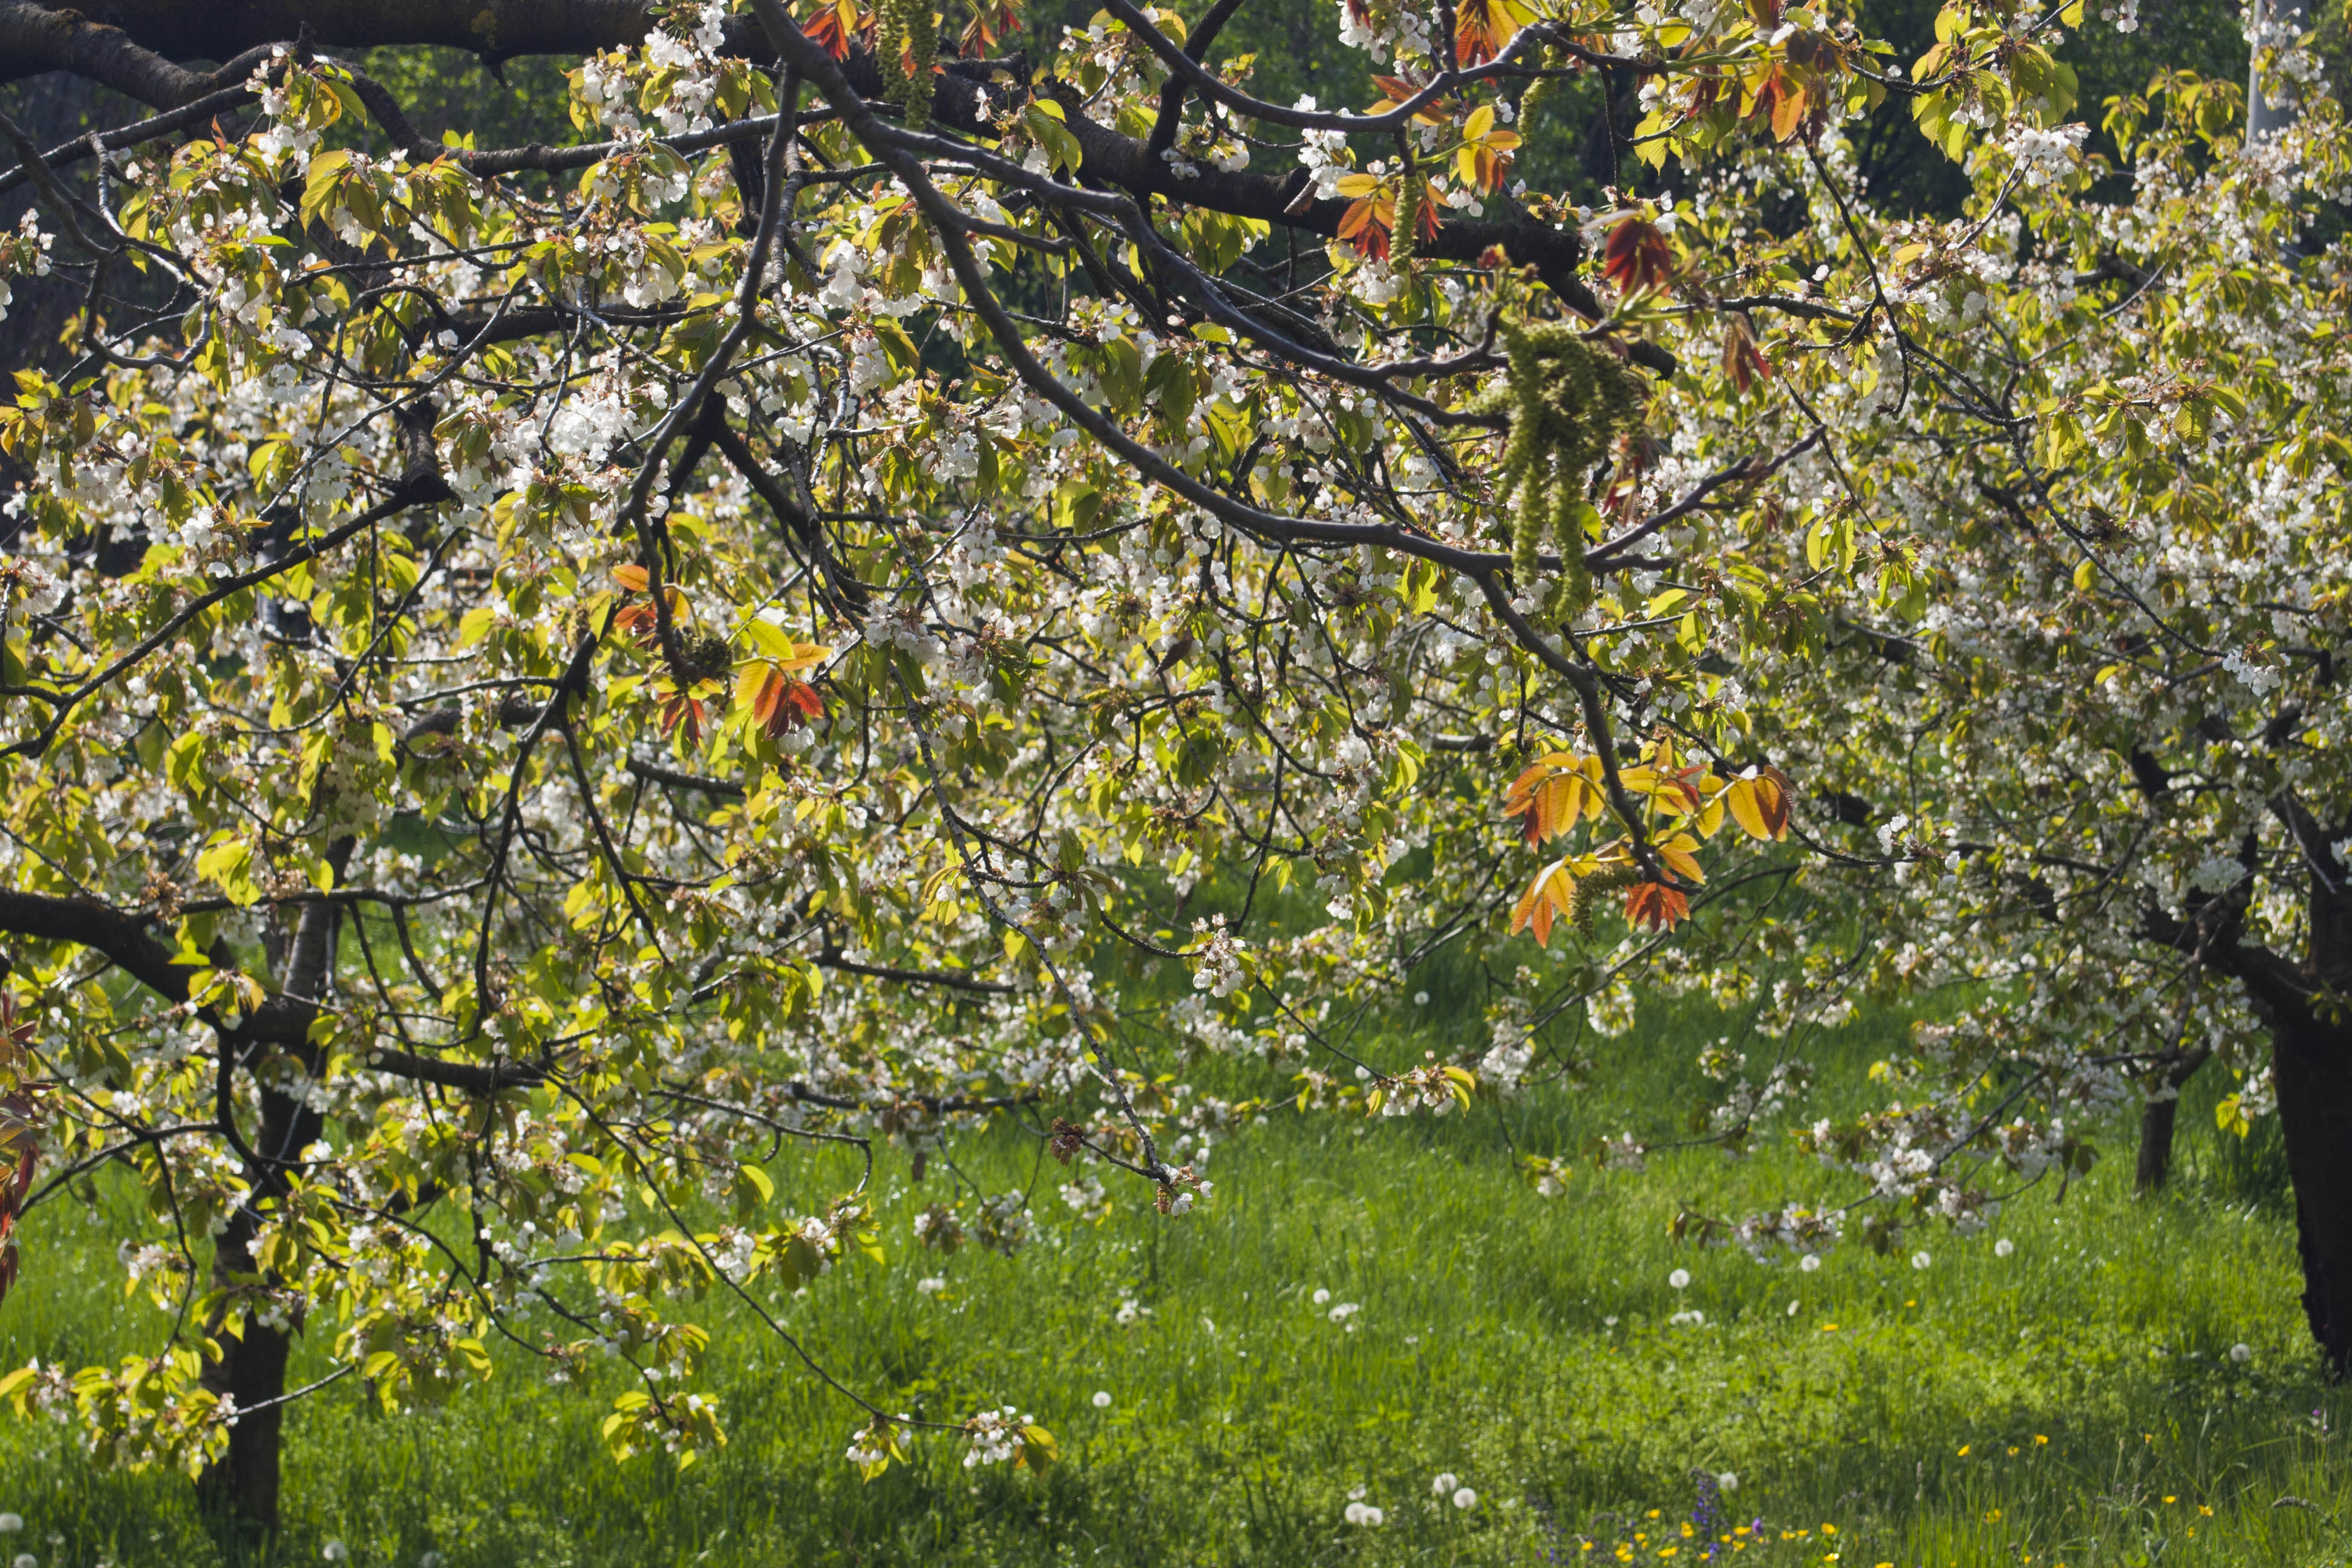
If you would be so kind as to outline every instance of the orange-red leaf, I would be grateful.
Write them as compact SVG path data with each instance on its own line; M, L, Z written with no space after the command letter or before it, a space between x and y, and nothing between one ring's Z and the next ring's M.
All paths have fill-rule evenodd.
M1337 229L1338 237L1349 242L1361 255L1371 259L1387 259L1391 254L1391 232L1393 216L1390 199L1384 194L1359 198L1343 214Z
M1534 10L1516 0L1462 0L1456 10L1455 46L1460 63L1467 68L1496 58L1534 16Z
M742 683L739 684L737 701L747 707L751 718L771 738L779 738L807 722L824 716L823 698L809 684L792 679L783 668L772 663L749 667ZM750 692L748 703L743 695Z
M1611 230L1603 247L1603 273L1622 292L1632 293L1649 287L1664 288L1671 276L1675 260L1670 244L1655 225L1637 216L1627 216Z
M1547 945L1556 916L1566 916L1570 910L1575 883L1563 860L1549 864L1538 873L1515 905L1509 933L1515 935L1523 930L1532 931L1540 944Z
M1724 371L1738 391L1744 395L1759 381L1769 379L1772 374L1770 366L1743 319L1734 316L1727 326L1722 360Z
M1417 206L1416 235L1419 240L1433 239L1439 233L1442 222L1443 197L1434 185L1424 179L1423 198Z
M1782 81L1771 111L1771 123L1776 140L1786 142L1795 133L1803 115L1808 96L1804 88L1793 82Z
M1386 96L1366 111L1373 114L1385 113L1402 105L1423 89L1423 85L1404 79L1375 74L1371 79ZM1435 125L1450 125L1456 101L1449 97L1442 96L1423 105L1415 113L1415 121Z
M1628 888L1625 905L1628 922L1645 925L1654 930L1672 930L1688 917L1688 900L1679 890L1661 882L1642 882Z
M1658 857L1669 869L1693 884L1703 884L1706 879L1694 854L1698 847L1697 840L1686 833L1679 833L1655 843L1654 847Z
M1521 833L1528 844L1537 845L1568 832L1585 816L1598 816L1603 808L1598 759L1580 758L1572 752L1559 752L1545 754L1517 776L1505 795L1504 815L1521 818Z
M688 744L699 743L706 716L701 700L684 693L671 692L663 701L661 714L663 735L667 738L683 725Z
M836 60L847 58L852 37L859 30L860 19L855 0L835 0L822 7L804 27L805 34L818 43Z
M1005 36L1021 31L1022 26L1017 5L1009 0L979 0L975 6L972 18L961 34L961 45L966 54L983 54Z
M1512 163L1511 149L1517 145L1518 138L1511 132L1496 132L1483 142L1466 142L1456 153L1456 165L1464 179L1488 195L1497 191L1505 182Z

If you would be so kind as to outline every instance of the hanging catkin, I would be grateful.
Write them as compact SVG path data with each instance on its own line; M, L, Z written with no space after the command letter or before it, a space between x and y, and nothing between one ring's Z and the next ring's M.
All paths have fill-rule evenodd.
M1530 122L1532 117L1557 89L1561 79L1557 76L1537 77L1526 89L1520 99L1517 117L1517 123L1523 128ZM1558 68L1561 62L1549 46L1541 46L1529 63L1540 68Z
M1508 361L1503 380L1477 399L1479 408L1507 413L1510 426L1498 476L1498 499L1511 507L1514 574L1525 584L1537 577L1539 554L1549 534L1562 560L1561 579L1547 609L1555 616L1572 613L1589 600L1591 586L1581 559L1593 510L1585 495L1586 481L1618 434L1638 419L1643 395L1635 380L1612 355L1588 347L1570 326L1560 322L1502 323L1498 331Z
M908 127L918 131L927 128L936 84L934 71L938 49L938 25L929 0L901 0L905 7L905 22L914 68L906 108Z
M1415 166L1406 165L1402 175L1402 187L1394 208L1394 229L1391 239L1391 262L1397 268L1406 268L1412 258L1424 196L1425 183Z
M1629 863L1611 863L1601 867L1587 876L1576 879L1571 889L1568 915L1580 935L1589 939L1593 935L1595 913L1601 898L1609 892L1622 889L1642 879L1638 867Z
M879 33L884 53L885 97L900 106L908 128L919 131L927 128L934 90L933 67L937 57L937 24L929 0L883 0Z

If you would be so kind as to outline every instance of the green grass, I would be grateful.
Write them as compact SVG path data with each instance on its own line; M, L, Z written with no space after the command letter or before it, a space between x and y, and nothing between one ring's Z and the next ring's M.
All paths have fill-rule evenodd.
M2352 1505L2343 1391L2323 1385L2299 1314L2292 1232L2262 1146L2217 1140L2203 1084L2185 1110L2181 1178L2160 1202L2130 1197L2128 1139L2060 1202L2052 1184L2020 1196L1981 1238L1919 1232L1930 1267L1845 1247L1811 1273L1671 1242L1667 1224L1682 1205L1724 1214L1821 1194L1824 1173L1773 1143L1744 1163L1708 1152L1656 1159L1645 1174L1580 1173L1568 1195L1543 1201L1514 1177L1492 1106L1466 1117L1354 1124L1278 1114L1217 1148L1212 1205L1172 1223L1132 1208L1097 1226L1066 1218L1050 1161L1036 1184L1044 1235L1018 1258L915 1248L910 1215L947 1193L941 1169L910 1191L900 1160L881 1179L889 1265L839 1269L782 1313L825 1363L893 1406L939 1416L1012 1402L1058 1434L1065 1461L1045 1478L961 1467L957 1444L928 1438L912 1465L864 1486L842 1458L853 1415L740 1316L719 1310L706 1385L722 1396L730 1447L681 1476L658 1458L612 1464L596 1427L619 1386L545 1387L514 1363L444 1410L386 1419L345 1384L299 1407L289 1424L284 1561L312 1563L336 1540L355 1563L481 1565L878 1563L1538 1563L1548 1560L1690 1563L1695 1471L1737 1473L1727 1510L1765 1529L1732 1560L1769 1563L2310 1564L2345 1562ZM27 1521L0 1546L54 1565L214 1563L184 1478L99 1472L55 1427L0 1425L0 1506ZM127 1195L99 1189L96 1209L62 1203L29 1225L22 1280L0 1314L0 1363L107 1359L152 1340L158 1319L122 1299L113 1251ZM1655 1023L1607 1050L1598 1089L1549 1093L1509 1112L1518 1148L1568 1152L1591 1132L1668 1126L1690 1100L1698 1028ZM992 1189L1031 1180L1036 1146L1012 1132L956 1157ZM1377 1529L1341 1519L1355 1487L1386 1513ZM1440 1471L1476 1490L1466 1510L1431 1495ZM1868 1056L1885 1043L1863 1028L1818 1053ZM814 1200L838 1173L808 1170L782 1195ZM1361 1310L1335 1324L1314 1291ZM1118 1323L1124 1299L1150 1312Z

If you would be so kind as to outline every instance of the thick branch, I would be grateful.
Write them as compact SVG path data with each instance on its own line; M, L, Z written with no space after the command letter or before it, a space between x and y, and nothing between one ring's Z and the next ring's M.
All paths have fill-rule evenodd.
M254 92L240 83L204 95L176 110L109 131L97 132L48 150L43 159L54 170L95 157L100 150L114 151L173 135L255 100ZM0 195L18 187L33 176L32 166L22 163L0 175ZM1 6L14 0L0 0Z
M2194 905L2186 921L2153 902L2142 910L2137 932L2142 938L2198 959L2210 969L2240 980L2257 1006L2287 1021L2309 1021L2315 990L2293 963L2270 949L2241 941L2242 922L2226 900L2215 900Z
M318 46L435 45L466 49L493 61L530 54L579 54L639 43L651 25L644 0L215 0L203 5L183 0L89 0L76 12L58 9L49 15L83 32L114 35L123 45L177 59L217 58L255 47L294 38L307 27ZM66 60L24 66L0 33L0 80L59 68L95 74ZM171 108L193 93L168 102L142 94L142 100ZM45 8L10 0L13 7L37 12Z
M102 80L129 68L58 52L59 45L39 43L62 28L105 43L109 58L151 60L142 69L178 73L140 97L169 109L220 84L214 77L199 78L161 57L199 58L294 37L306 26L322 46L435 44L467 48L493 60L535 52L575 55L639 41L651 25L646 5L632 0L240 0L196 8L168 0L104 0L86 16L14 0L0 0L0 16L14 16L26 47L13 50L0 24L0 59L35 58L26 49L44 48L31 69L69 68ZM1073 88L1048 87L1060 100L1082 151L1086 180L1333 238L1350 203L1343 199L1316 200L1293 212L1304 171L1276 176L1202 167L1181 177L1150 137L1136 139L1089 120ZM1575 274L1586 253L1580 235L1521 216L1503 221L1452 219L1419 252L1436 260L1477 261L1497 247L1517 265L1531 266L1570 308L1591 320L1604 313L1598 300ZM934 123L963 135L995 136L979 114L979 94L990 72L1009 68L1025 78L1025 61L955 62L936 80ZM472 154L464 161L479 174L579 166L603 154L595 150L530 148ZM858 47L835 70L866 101L882 97L883 73L872 52ZM760 59L775 58L774 47L739 19L730 28L730 49ZM758 132L748 122L673 141L713 144ZM1654 344L1635 345L1636 362L1669 373L1675 362ZM1195 89L1213 96L1235 96L1188 58ZM1346 117L1371 129L1411 118L1403 108L1384 116ZM1245 100L1258 117L1282 121L1289 112ZM1454 82L1495 73L1498 60ZM1167 53L1186 57L1161 37Z
M631 757L625 763L627 773L648 782L677 788L692 790L725 798L740 800L746 795L743 786L738 783L682 773Z
M1186 79L1182 74L1172 72L1164 86L1155 122L1147 142L1147 152L1157 157L1172 146L1181 127ZM1187 60L1199 63L1224 25L1239 8L1244 0L1216 0L1208 13L1191 32L1182 52Z
M226 47L219 38L190 48L144 47L119 26L108 26L110 6L100 5L85 11L47 7L22 0L0 0L0 83L51 71L70 71L161 110L172 110L245 79L264 55L253 47L293 37L298 29L292 26ZM237 47L247 50L215 71L199 73L174 63L167 55L221 58ZM165 4L153 8L174 11L202 29L215 7Z
M174 963L175 952L151 934L149 918L85 900L26 892L0 890L0 931L39 941L74 944L97 952L172 1003L185 1001L194 967Z
M940 986L982 994L1011 994L1016 988L1007 984L985 981L961 973L929 970L908 970L849 961L832 950L816 955L812 961L819 967L885 980Z
M366 1068L418 1082L431 1083L476 1094L493 1094L507 1089L535 1087L544 1081L544 1074L538 1068L513 1062L474 1063L451 1061L394 1049L377 1049L363 1061Z

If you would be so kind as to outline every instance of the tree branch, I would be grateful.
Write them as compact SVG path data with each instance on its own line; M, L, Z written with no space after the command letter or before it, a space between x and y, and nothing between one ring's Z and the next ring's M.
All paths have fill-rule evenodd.
M108 13L121 7L100 4L85 11L49 8L23 0L0 0L0 83L55 70L69 71L161 110L175 110L218 89L242 82L266 56L270 43L294 37L299 28L290 26L258 40L215 71L200 73L174 64L170 55L222 58L222 40L215 38L189 48L143 47L119 25L107 25ZM227 6L171 5L157 7L178 12L199 26Z
M966 974L935 970L910 970L864 963L845 959L837 952L829 949L810 960L819 967L885 980L941 986L982 994L1013 994L1016 988L1009 984L981 980Z

